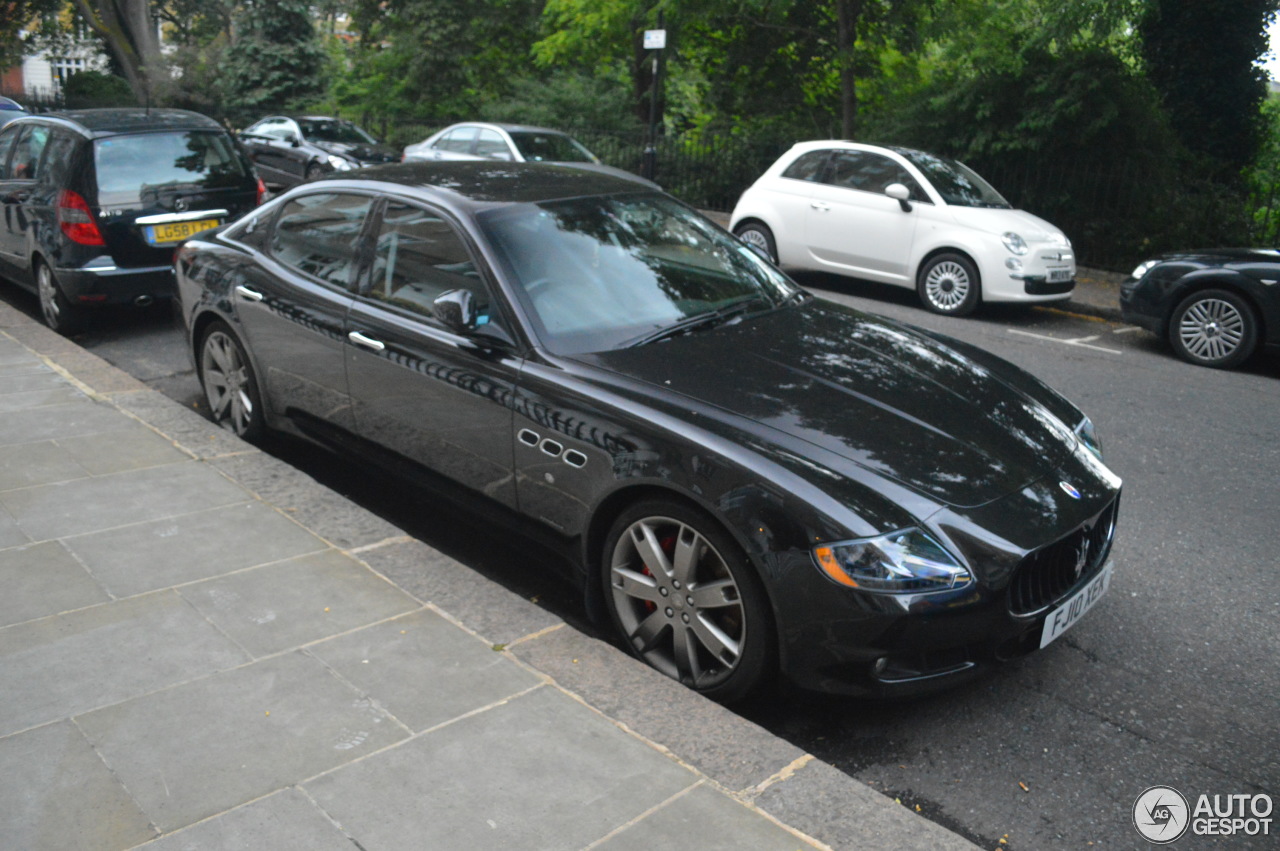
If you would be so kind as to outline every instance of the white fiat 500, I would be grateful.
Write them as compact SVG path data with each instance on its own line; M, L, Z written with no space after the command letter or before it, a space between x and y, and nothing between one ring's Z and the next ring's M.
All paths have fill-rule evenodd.
M732 215L731 228L741 239L766 251L782 268L823 271L916 289L928 310L958 316L972 312L981 302L1040 302L1066 300L1074 288L1076 268L1072 244L1059 229L1030 213L1015 209L979 175L958 161L901 147L880 147L841 141L813 141L796 144L742 195Z

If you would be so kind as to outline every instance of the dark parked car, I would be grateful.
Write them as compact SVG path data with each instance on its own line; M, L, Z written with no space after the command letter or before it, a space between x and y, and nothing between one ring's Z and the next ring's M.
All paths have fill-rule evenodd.
M211 118L182 110L102 109L43 114L18 119L0 130L0 197L4 219L0 234L0 275L38 293L43 316L51 328L66 333L76 330L89 307L125 303L143 304L173 295L173 251L185 237L230 221L260 203L264 188L232 136Z
M382 166L299 186L228 228L187 241L177 258L181 313L213 416L251 439L269 428L306 436L482 506L486 517L557 547L592 611L607 610L627 647L655 668L718 700L734 699L763 684L776 667L804 687L863 694L909 694L955 683L989 664L1038 649L1062 634L1105 593L1121 482L1103 463L1091 423L1079 410L1033 377L981 349L814 298L746 246L680 202L627 180L542 164L463 162Z
M357 125L349 121L327 116L271 116L256 122L238 136L268 185L287 187L337 171L345 171L366 165L395 162L400 159L396 151L380 143Z
M1273 249L1217 249L1169 254L1140 264L1121 286L1120 301L1124 320L1167 338L1176 355L1191 363L1214 368L1231 368L1240 365L1260 346L1280 347L1280 251Z

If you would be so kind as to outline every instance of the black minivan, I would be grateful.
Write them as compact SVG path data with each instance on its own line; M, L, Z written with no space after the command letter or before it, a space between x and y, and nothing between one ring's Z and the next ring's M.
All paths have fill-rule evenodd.
M108 304L144 304L173 295L173 252L188 236L235 219L261 202L265 189L239 143L214 119L184 110L127 108L80 110L29 116L11 122L0 131L0 204L4 211L0 229L0 275L38 294L43 318L52 329L69 334L82 326L88 308Z

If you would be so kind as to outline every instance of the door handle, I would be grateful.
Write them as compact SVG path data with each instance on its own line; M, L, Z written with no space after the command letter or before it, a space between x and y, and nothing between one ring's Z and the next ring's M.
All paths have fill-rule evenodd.
M251 301L260 302L264 300L264 295L243 285L238 285L235 289L236 293Z
M381 352L386 348L384 343L372 338L368 337L357 331L353 331L348 334L348 339L355 344L369 349L376 352Z
M818 211L825 212L831 209L829 204L822 202L816 202L811 202L811 207Z

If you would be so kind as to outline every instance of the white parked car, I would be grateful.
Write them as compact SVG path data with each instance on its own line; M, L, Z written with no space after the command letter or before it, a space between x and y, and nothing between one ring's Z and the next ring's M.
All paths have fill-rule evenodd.
M629 172L603 164L594 154L574 138L560 131L527 125L470 122L452 125L441 130L419 143L406 146L403 151L402 161L495 160L513 162L547 162L624 177L657 188L655 184Z
M739 237L765 251L783 268L828 272L916 289L926 307L941 314L962 315L972 312L981 302L1044 302L1068 299L1074 287L1076 268L1072 244L1058 228L1027 212L1015 209L977 173L955 160L901 147L881 147L842 141L811 141L795 145L742 195L732 215L730 227Z

